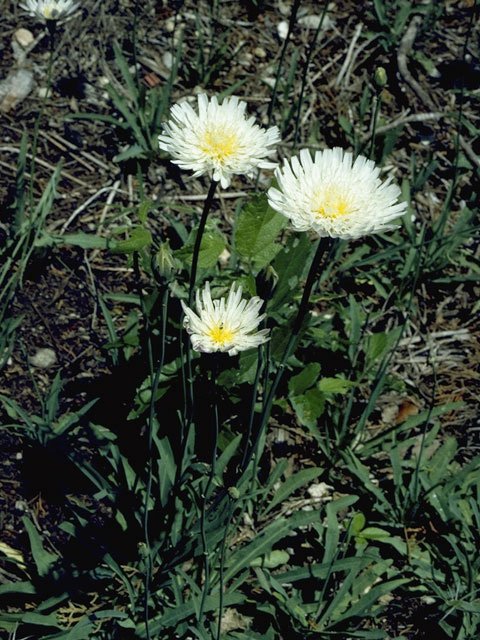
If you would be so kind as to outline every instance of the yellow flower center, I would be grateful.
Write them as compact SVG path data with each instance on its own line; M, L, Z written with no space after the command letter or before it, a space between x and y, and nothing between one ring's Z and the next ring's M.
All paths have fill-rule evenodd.
M231 342L234 336L234 332L227 328L217 325L210 329L209 333L210 337L213 341L215 343L219 346L223 346L227 343Z
M226 131L224 127L212 127L205 132L201 146L202 151L211 157L221 161L223 161L237 151L239 145L237 136L235 132Z
M46 19L51 19L49 18L55 19L58 13L56 7L52 6L45 6L43 9L43 14Z
M321 217L334 219L343 216L352 212L352 208L348 198L336 187L327 187L324 191L318 194L316 198L317 203L316 208L316 214Z

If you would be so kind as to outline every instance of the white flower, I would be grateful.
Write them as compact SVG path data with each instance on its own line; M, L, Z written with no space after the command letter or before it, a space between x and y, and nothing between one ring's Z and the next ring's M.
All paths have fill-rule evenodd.
M220 181L222 188L229 187L233 174L242 174L252 177L257 168L274 168L276 164L263 160L273 153L274 149L269 148L281 139L277 126L265 130L255 124L253 117L247 119L245 114L246 103L235 97L225 98L220 106L215 96L210 99L202 93L198 98L198 115L186 101L172 107L170 120L164 124L163 132L159 137L159 147L171 154L173 162L183 169L194 171L195 177L208 173L216 181Z
M79 8L80 3L72 0L27 0L23 3L20 3L20 7L39 19L43 21L57 21L65 18L70 15Z
M203 290L197 290L196 297L196 313L189 308L182 300L181 304L185 314L184 325L190 335L193 349L200 352L226 352L230 355L234 355L241 351L259 346L268 340L269 329L256 331L265 314L257 315L263 301L258 297L252 297L248 302L241 298L242 292L240 285L235 292L235 283L231 287L227 298L212 300L208 281Z
M395 228L390 222L405 213L407 206L405 202L397 203L401 193L399 187L391 183L391 177L382 182L379 177L380 170L373 162L362 156L358 156L354 161L351 153L344 152L341 148L336 148L316 153L313 161L309 151L305 149L300 152L300 157L293 157L291 162L285 161L283 167L276 170L275 175L280 189L270 188L268 192L269 205L290 219L294 228L300 231L311 229L322 237L356 238L365 235Z

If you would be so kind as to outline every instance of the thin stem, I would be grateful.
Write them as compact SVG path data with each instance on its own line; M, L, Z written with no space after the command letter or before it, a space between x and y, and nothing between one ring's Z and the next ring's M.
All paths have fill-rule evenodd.
M299 129L301 112L309 66L313 53L316 42L322 28L325 16L328 8L329 0L325 0L319 23L309 47L305 64L302 75L300 96L299 99L295 124L295 129L292 147L293 152L296 147Z
M32 145L30 172L29 198L30 214L30 219L33 212L33 196L34 178L36 154L40 126L46 106L47 100L49 97L53 67L54 53L54 37L56 24L55 21L48 21L47 26L49 31L50 41L50 52L47 70L47 82L46 91L42 101L38 116L35 122ZM30 220L30 227L33 222L34 221Z
M380 393L384 378L385 373L398 347L407 326L407 320L411 311L418 280L423 260L423 252L425 245L426 226L425 223L422 229L417 262L407 303L403 316L404 321L400 328L399 333L387 356L384 357L377 370L375 377L371 386L371 392L367 404L355 429L356 436L364 430L366 422ZM343 452L344 446L344 440L347 434L347 428L349 417L349 413L345 412L341 434L341 436L336 444L336 454Z
M257 352L257 366L255 378L252 391L252 395L249 419L245 440L245 445L241 463L239 467L243 469L245 464L249 446L252 430L255 411L255 406L258 390L259 383L263 362L262 346L260 345Z
M140 280L141 276L139 266L138 253L134 252L133 260L142 312L145 322L150 380L151 394L149 408L147 454L147 477L143 516L143 528L146 551L145 558L145 576L144 614L146 638L150 640L149 615L150 586L153 568L149 530L149 506L152 490L153 472L152 457L155 414L155 399L164 363L166 327L169 289L165 287L162 300L161 331L161 350L157 366L154 371L154 363L151 327Z
M287 34L281 52L279 64L277 71L271 99L268 111L268 126L270 126L272 119L274 109L278 90L278 86L282 70L288 44L296 19L297 12L299 8L301 0L295 0L292 9L289 21Z
M458 185L459 156L461 135L462 129L463 111L465 99L465 78L463 72L459 79L461 83L459 95L458 122L458 127L456 135L454 137L454 169L452 181L443 206L441 214L434 230L437 237L442 236L448 217L452 201ZM464 42L462 53L462 64L465 65L465 61L468 45L476 15L480 8L480 4L476 2L471 13L466 35Z
M378 116L380 112L381 102L381 91L377 91L379 92L375 95L374 102L375 100L374 108L372 128L371 142L368 159L372 160L374 155L375 147L376 132L377 126Z
M202 239L208 215L212 205L213 199L218 182L212 179L204 205L200 222L196 237L192 259L192 265L190 279L188 306L191 307L193 299L193 294L195 286L198 264L199 253Z
M195 241L193 254L189 288L188 305L190 308L192 305L197 273L199 255L202 237L204 232L208 215L209 214L218 182L212 179L204 205ZM194 407L193 384L191 350L189 345L185 344L187 371L188 399L185 415L185 434L188 434L188 429L192 419ZM182 329L183 339L186 343L188 340L186 334Z
M221 636L221 627L223 614L224 596L224 578L226 543L228 532L234 512L235 505L231 503L229 512L225 526L220 549L219 583L219 603L218 620L216 640L220 640Z
M431 415L433 411L437 394L437 376L435 362L430 358L430 364L432 365L433 377L433 384L430 403L429 406L427 416L424 423L423 430L420 442L420 449L418 453L414 474L413 489L413 495L410 496L414 504L412 506L415 511L418 509L418 500L420 491L419 488L419 473L424 451L427 432L430 423ZM415 516L413 512L411 516Z
M204 583L198 618L200 628L202 626L205 603L210 584L210 567L208 545L206 530L207 502L209 497L209 493L215 476L216 470L217 451L219 430L218 405L218 396L216 382L218 376L219 362L217 354L214 354L214 364L211 383L213 386L213 404L214 426L214 440L210 472L202 501L201 518L200 526L204 560Z
M269 417L275 394L284 372L286 364L297 338L308 308L309 301L312 290L317 278L317 274L321 262L324 256L331 248L333 243L331 238L321 238L318 244L307 278L299 308L293 326L289 340L278 368L276 376L268 394L263 411L261 422L255 442L250 453L249 459L243 464L242 471L246 469L251 458L256 455L259 442ZM256 468L259 460L255 460L254 475L256 472Z
M145 583L145 627L147 640L150 638L149 629L148 606L150 591L150 585L153 571L151 549L149 533L149 504L151 496L153 475L152 453L153 443L153 437L155 414L155 400L164 363L166 330L169 290L166 286L163 293L161 317L161 349L159 359L151 387L151 394L149 410L148 430L147 473L147 481L145 498L144 519L143 525L145 542L147 553L147 567Z

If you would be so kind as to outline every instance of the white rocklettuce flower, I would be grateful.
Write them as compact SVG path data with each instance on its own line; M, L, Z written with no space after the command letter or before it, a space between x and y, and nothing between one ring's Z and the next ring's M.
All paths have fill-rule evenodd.
M246 118L246 103L235 97L225 98L220 106L215 96L210 99L203 93L198 98L198 114L186 101L172 106L170 120L164 124L162 133L159 137L159 147L171 154L173 162L183 169L193 171L195 178L207 173L224 188L229 187L233 174L240 174L252 177L258 168L275 168L277 164L264 160L275 151L271 147L281 140L277 126L266 130L255 124L253 117Z
M268 200L271 207L289 218L294 228L299 231L314 230L320 237L345 238L354 238L395 228L390 222L405 213L407 204L398 200L401 193L398 186L391 183L392 176L383 181L379 177L380 170L373 162L362 156L358 156L354 162L352 154L337 148L316 153L313 160L309 150L303 149L298 156L284 162L283 166L274 172L280 189L272 187L268 191Z
M200 352L226 352L232 356L241 351L257 347L268 340L269 329L257 330L259 324L266 314L258 315L259 310L263 302L259 297L255 296L248 301L242 298L242 287L235 288L235 282L231 287L227 299L223 298L212 300L208 281L202 290L196 290L196 313L181 300L182 307L185 313L184 326L189 334L193 349Z
M72 0L25 0L25 2L19 4L20 7L39 19L43 21L57 21L66 18L80 7L80 3Z

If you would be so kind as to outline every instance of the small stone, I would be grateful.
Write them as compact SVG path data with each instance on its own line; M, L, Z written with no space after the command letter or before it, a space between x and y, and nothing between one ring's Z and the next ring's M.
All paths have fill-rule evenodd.
M29 69L20 68L11 71L5 79L0 82L0 111L7 112L16 107L21 101L25 99L32 90L34 86L33 72Z
M284 40L287 36L288 32L288 23L286 20L282 20L277 26L277 31L280 38Z
M308 494L313 498L318 500L322 499L326 499L330 498L333 490L333 486L331 486L323 482L316 484L312 484L307 490Z
M38 368L50 368L56 363L57 359L56 354L54 350L50 348L40 348L30 359L30 363L34 366Z
M165 28L168 32L172 33L175 29L175 21L174 19L170 19L165 22Z
M319 27L321 20L321 15L307 15L302 17L298 20L298 24L309 29L315 29L315 30ZM322 27L322 31L328 30L332 28L333 24L332 20L326 15L323 20Z
M51 91L46 87L39 87L37 91L39 97L43 99L46 97L51 95Z
M31 45L34 41L34 37L32 33L28 30L24 28L18 28L14 34L14 38L24 49Z
M260 47L256 47L253 52L257 58L265 58L267 54L264 48Z
M167 69L171 70L173 66L174 60L172 53L168 51L164 53L162 57L162 61L164 65Z

